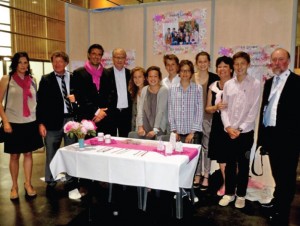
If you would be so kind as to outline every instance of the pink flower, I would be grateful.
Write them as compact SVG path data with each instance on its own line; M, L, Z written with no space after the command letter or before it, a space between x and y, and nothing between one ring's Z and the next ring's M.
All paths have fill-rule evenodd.
M94 122L89 120L85 120L85 119L81 121L82 126L88 130L96 130L97 128Z
M64 133L66 133L69 137L73 138L75 135L78 139L83 138L87 135L94 136L96 136L96 130L97 128L93 121L87 120L82 120L80 124L79 122L71 121L67 122L64 126Z
M78 122L72 121L67 122L64 126L64 133L67 133L71 131L72 130L77 129L81 126L80 125Z

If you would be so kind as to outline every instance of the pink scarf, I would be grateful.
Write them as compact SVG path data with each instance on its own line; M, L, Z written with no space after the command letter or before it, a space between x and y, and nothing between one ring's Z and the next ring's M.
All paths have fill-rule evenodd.
M28 97L32 98L32 93L31 95L30 89L31 81L32 81L30 76L24 76L24 79L21 79L16 72L13 76L13 78L18 85L23 89L23 116L26 117L30 116L30 112L28 104Z
M92 75L93 82L96 86L98 92L100 88L100 77L102 76L103 68L102 64L100 62L100 67L97 69L91 65L89 61L86 61L84 66L88 73Z

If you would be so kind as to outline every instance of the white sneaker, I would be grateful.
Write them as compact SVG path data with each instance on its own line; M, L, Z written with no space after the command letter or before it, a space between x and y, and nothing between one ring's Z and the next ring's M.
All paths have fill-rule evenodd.
M235 207L238 208L244 208L245 206L245 197L239 197L237 196L235 203Z
M194 203L195 203L199 202L199 198L195 196L194 199Z
M227 206L230 202L234 201L235 197L234 195L230 196L231 195L224 195L222 199L219 201L219 205L223 206Z

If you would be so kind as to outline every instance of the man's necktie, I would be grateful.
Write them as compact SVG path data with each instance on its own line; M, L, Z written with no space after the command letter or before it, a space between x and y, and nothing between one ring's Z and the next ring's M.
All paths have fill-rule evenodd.
M65 102L68 112L68 113L72 113L72 106L70 101L68 97L67 89L66 88L66 84L64 79L64 75L57 75L57 77L61 78L61 82L63 95Z
M272 95L271 99L270 99L266 109L263 115L263 124L266 126L274 126L276 125L272 125L271 118L272 110L276 97L278 91L278 87L277 87L279 84L280 78L280 77L278 76L274 77L275 80L273 89L271 90L271 94L274 89L275 90L273 94Z

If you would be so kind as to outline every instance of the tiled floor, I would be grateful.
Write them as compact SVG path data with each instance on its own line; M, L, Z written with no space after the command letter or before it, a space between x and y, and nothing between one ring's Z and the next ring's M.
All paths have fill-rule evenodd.
M175 207L174 194L167 192L160 192L159 198L154 191L149 192L147 207L147 211L143 212L137 208L137 199L136 188L130 187L114 186L113 198L118 203L108 204L107 199L108 191L104 184L97 182L92 183L90 187L90 196L86 196L80 200L72 200L68 198L68 191L70 187L61 183L51 192L47 191L44 182L40 180L44 172L44 161L45 153L42 151L34 152L33 184L38 193L37 199L31 200L26 200L24 196L23 181L24 183L22 164L20 165L19 188L20 198L18 202L11 202L9 198L9 193L11 185L11 180L8 167L9 155L3 153L2 143L0 146L0 226L41 226L64 225L80 226L91 225L147 225L151 226L156 225L170 225L175 226L179 225L216 226L232 225L237 226L260 226L269 225L265 216L266 210L262 209L259 203L247 201L244 209L236 209L232 203L227 207L222 207L218 205L219 197L215 195L215 192L205 192L195 191L199 198L199 202L193 205L189 201L188 197L184 198L184 219L178 220L174 217ZM300 225L300 167L298 167L298 175L297 194L294 200L291 212L290 222L290 226ZM118 209L118 215L114 217L113 212Z

